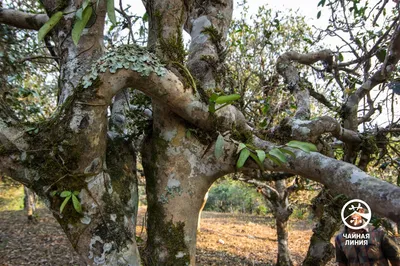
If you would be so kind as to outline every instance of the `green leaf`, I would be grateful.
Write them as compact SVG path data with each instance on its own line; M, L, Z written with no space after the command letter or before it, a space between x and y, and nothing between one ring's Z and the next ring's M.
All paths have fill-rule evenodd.
M186 131L186 138L190 138L191 136L191 130L189 129L187 130Z
M386 51L385 49L381 49L377 51L376 56L381 64L382 63L385 61L386 55Z
M325 5L325 1L327 0L322 0L318 3L318 7L321 6L323 7Z
M264 162L264 161L266 157L265 151L261 150L256 150L257 155L259 160L260 160L261 163Z
M82 208L80 202L77 197L73 194L72 195L72 200L74 209L79 213L82 213Z
M344 61L344 58L342 53L339 53L338 58L339 61L342 62Z
M70 191L63 191L60 195L60 197L67 197L71 195L73 193Z
M295 158L296 157L295 153L287 149L281 148L279 148L280 151L289 155Z
M107 14L109 18L113 25L116 25L116 18L115 13L114 0L107 0Z
M278 165L281 165L282 164L280 160L274 156L269 154L270 153L266 154L266 157L273 162Z
M81 8L82 8L83 11L90 3L90 0L84 0L84 1Z
M210 102L209 104L209 108L208 108L210 113L215 113L216 109L215 111L215 102Z
M250 154L250 151L247 148L243 149L242 149L239 156L236 167L239 168L243 167L244 164L248 158Z
M317 19L319 19L321 16L321 11L318 11L317 15Z
M286 144L286 146L299 149L304 151L304 152L317 151L317 147L313 144L308 142L304 142L298 141L293 140Z
M271 155L274 156L279 159L280 162L285 163L287 162L287 160L284 154L284 153L277 148L275 148L269 151L270 156Z
M75 45L77 45L81 36L81 34L83 30L88 22L92 14L92 8L91 6L87 6L84 10L82 15L82 19L76 19L75 23L72 30L72 38Z
M38 36L38 40L39 42L42 41L49 31L59 22L63 15L63 13L64 12L60 11L52 15L50 19L39 29Z
M219 97L218 94L214 93L210 96L209 101L211 102L215 102L218 97Z
M76 196L78 196L80 192L78 191L73 191L73 194Z
M219 159L222 155L223 154L224 142L225 142L223 136L220 134L219 134L216 141L214 153L216 158Z
M71 195L67 197L66 197L60 207L60 212L61 214L63 210L71 197Z
M241 98L242 97L238 94L230 94L232 95L220 96L214 101L218 104L221 104L228 103L232 102Z
M144 22L148 22L148 13L147 12L145 13L144 14L143 16L142 19Z
M261 170L264 171L264 166L257 156L253 153L250 153L250 157L256 162Z
M82 7L78 9L75 14L76 18L80 19L81 21L83 12L83 7Z
M243 148L246 148L246 145L243 143L239 143L238 148L236 153L238 154Z
M57 193L57 191L52 191L50 194L51 197L54 197Z

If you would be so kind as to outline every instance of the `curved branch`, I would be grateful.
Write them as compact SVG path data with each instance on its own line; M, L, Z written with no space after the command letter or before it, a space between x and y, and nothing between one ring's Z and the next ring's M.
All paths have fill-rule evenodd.
M268 151L276 146L272 143L261 139L253 134L253 129L248 125L242 113L232 106L227 106L221 109L214 114L209 113L208 106L199 100L199 95L184 87L182 83L172 72L165 70L165 74L160 76L153 72L147 76L129 69L120 68L113 74L108 71L99 74L96 80L100 85L97 89L97 95L101 95L108 103L119 90L129 87L133 87L140 90L157 101L165 105L172 111L187 121L205 130L224 132L233 128L243 135L247 135L252 144L259 149ZM293 158L288 158L288 162L278 166L267 160L263 161L266 170L277 172L285 172L303 176L323 184L337 192L345 194L350 197L362 199L368 203L374 211L396 221L400 221L400 188L371 176L351 164L327 157L319 153L308 153L294 149L290 149L297 155ZM234 167L236 160L236 145L232 142L225 142L224 164L230 166L230 171L235 171ZM250 159L245 163L245 168L257 168L256 164ZM323 123L325 119L320 119L317 123ZM337 132L336 126L332 131ZM213 153L212 146L209 152ZM153 59L147 59L154 63Z
M5 24L16 27L22 29L24 29L39 30L43 24L47 22L49 18L46 14L33 14L11 9L0 9L0 23Z
M309 91L311 96L319 102L324 105L329 109L332 110L334 109L334 105L322 94L316 91L311 87L311 86L307 88Z
M331 117L327 116L323 116L315 119L316 120L309 120L289 119L284 121L280 126L276 127L269 131L263 133L269 134L269 137L273 138L277 136L282 139L282 136L289 135L289 138L304 141L311 142L315 143L318 137L326 133L331 133L335 137L340 140L346 143L360 143L361 139L358 133L344 128L341 125L337 120Z
M398 25L395 31L389 48L387 54L385 61L379 69L365 82L359 87L355 93L350 96L346 104L345 109L350 110L353 106L357 105L360 100L370 91L376 86L386 81L390 76L392 72L396 70L396 66L400 58L400 25Z
M308 53L306 54L301 54L297 52L291 51L285 53L278 58L277 63L277 70L280 75L283 76L290 92L293 93L297 103L297 110L295 114L295 118L309 119L310 115L310 109L309 111L310 101L309 96L310 94L308 90L302 89L299 85L300 80L297 69L293 66L292 61L297 62L301 64L310 65L321 60L327 64L328 70L332 69L333 60L333 56L331 50L323 50L321 51Z
M400 187L394 185L369 175L354 165L325 156L319 153L313 152L308 153L295 149L290 149L295 153L295 157L288 158L288 162L279 166L273 166L270 162L266 161L264 163L265 168L269 170L286 172L291 173L305 177L323 184L336 193L340 194L344 194L350 198L354 198L361 199L368 203L373 211L397 222L400 222ZM271 144L261 139L255 138L254 143L258 148L265 149L271 149Z

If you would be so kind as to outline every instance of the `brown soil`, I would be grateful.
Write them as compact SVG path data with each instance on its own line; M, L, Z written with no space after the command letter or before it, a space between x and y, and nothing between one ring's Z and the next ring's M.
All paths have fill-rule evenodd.
M276 231L273 227L274 223L272 217L236 214L229 214L209 212L203 212L201 228L198 238L197 265L273 265L277 255ZM4 266L37 265L82 265L79 260L79 256L75 253L56 221L47 209L38 209L37 223L29 223L23 211L0 211L0 265ZM306 221L299 220L289 222L289 245L295 265L300 265L307 251L312 225ZM142 239L146 238L144 229L142 230L143 217L146 209L141 208L139 212L139 224L137 228L137 233ZM335 265L331 263L327 265Z

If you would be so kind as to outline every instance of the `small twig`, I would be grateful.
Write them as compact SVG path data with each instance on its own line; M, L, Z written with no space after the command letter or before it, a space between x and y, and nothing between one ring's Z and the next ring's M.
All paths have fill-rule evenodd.
M78 104L92 106L105 106L108 104L97 104L93 103L92 105L92 103L80 102L77 101L74 103Z
M60 58L59 57L53 56L47 56L39 55L37 56L32 56L23 58L17 61L17 63L24 63L26 61L30 61L38 59L52 59L56 60Z

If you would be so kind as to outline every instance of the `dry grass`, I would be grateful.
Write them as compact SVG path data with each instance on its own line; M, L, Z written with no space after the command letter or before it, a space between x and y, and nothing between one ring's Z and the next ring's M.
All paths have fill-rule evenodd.
M197 252L196 261L197 265L275 265L277 254L277 236L273 218L269 216L260 216L241 214L233 214L210 212L202 212L201 228L197 240ZM289 246L294 264L301 265L309 247L309 240L312 234L313 224L305 220L289 220ZM142 219L139 219L139 223L137 230L138 235L143 230L141 237L145 239L145 230L141 227ZM143 217L145 213L145 208L140 208L139 213L139 217ZM331 266L335 265L334 260L326 265Z
M232 214L209 212L203 212L202 217L201 229L198 237L196 265L227 265L231 266L240 265L272 265L276 261L277 249L276 231L274 227L274 221L272 217L236 214ZM38 210L38 223L28 224L26 215L23 211L7 210L5 206L0 213L0 265L14 266L25 265L80 265L79 258L72 248L58 224L47 209ZM313 225L305 220L290 220L289 225L289 246L295 265L300 265L306 254L308 247ZM145 240L146 232L142 225L146 209L141 207L139 211L137 234ZM9 197L3 194L4 202L8 202ZM16 189L13 193L20 194L20 189ZM329 266L335 265L330 262Z

